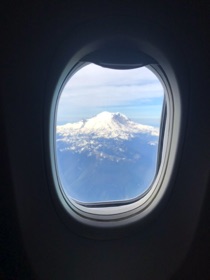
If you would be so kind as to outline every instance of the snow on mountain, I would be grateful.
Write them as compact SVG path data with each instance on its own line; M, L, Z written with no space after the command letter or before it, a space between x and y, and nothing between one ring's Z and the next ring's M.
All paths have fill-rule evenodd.
M89 119L74 123L70 123L61 126L57 126L56 143L57 161L62 184L65 190L70 197L81 201L90 202L109 201L127 199L135 197L144 192L150 185L155 175L159 133L158 129L151 126L142 125L134 122L121 113L115 113L103 112Z
M142 125L134 122L129 119L123 114L119 113L102 112L92 118L74 123L69 123L61 126L57 126L57 149L61 152L67 151L79 154L87 153L88 157L94 156L101 159L108 159L114 161L135 160L139 158L139 148L145 150L149 146L157 146L159 133L158 129L151 126ZM133 148L128 148L128 144L129 146L132 140L132 147L138 145L138 152L132 153ZM134 144L137 140L139 144Z
M138 133L149 134L155 136L159 136L159 130L151 126L144 125L133 122L124 115L120 113L103 112L89 119L81 121L74 123L70 123L63 125L57 127L57 131L58 135L65 137L69 137L69 136L73 137L81 135L92 135L93 138L102 138L111 139L109 138L118 139L122 139L127 140L135 136L133 135Z

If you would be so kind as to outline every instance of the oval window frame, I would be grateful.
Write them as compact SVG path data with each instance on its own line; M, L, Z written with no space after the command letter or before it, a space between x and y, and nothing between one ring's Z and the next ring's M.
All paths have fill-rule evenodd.
M60 65L60 76L58 68L55 70L56 74L56 80L54 76L54 82L53 97L51 94L50 113L50 121L48 116L48 144L50 163L50 170L48 169L50 184L50 191L56 207L67 225L74 225L76 232L82 235L81 228L85 226L89 230L86 230L86 236L97 238L99 236L106 239L115 236L120 228L124 228L125 232L132 231L133 225L135 229L137 224L141 224L153 217L161 210L170 192L176 170L177 163L177 159L181 154L177 152L180 148L180 135L182 115L182 105L180 92L175 73L170 63L167 59L167 55L163 54L160 47L145 37L145 34L141 34L139 29L137 33L133 34L133 29L123 34L119 34L119 29L116 36L116 30L110 29L107 36L107 29L105 34L92 34L94 37L86 39L82 42L78 42L77 46L72 53L68 54L68 50L64 48L64 59ZM122 39L137 46L140 51L145 53L154 58L159 64L153 67L153 71L163 81L168 93L169 99L169 106L172 113L167 124L169 128L164 138L167 145L164 144L164 166L161 176L157 176L159 182L159 186L147 200L136 207L128 208L120 212L114 213L111 207L108 214L106 209L100 209L101 213L92 209L87 211L87 207L79 207L73 202L65 198L59 186L56 174L54 144L52 139L54 139L55 109L55 105L63 84L69 78L69 74L73 75L76 66L84 57L92 52L105 46L107 42L114 40L117 41ZM69 57L68 62L66 65L66 57ZM176 112L174 109L176 106Z

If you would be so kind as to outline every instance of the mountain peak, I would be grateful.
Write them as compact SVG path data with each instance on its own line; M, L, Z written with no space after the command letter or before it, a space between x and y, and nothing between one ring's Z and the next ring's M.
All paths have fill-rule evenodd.
M152 135L158 136L159 133L157 129L153 127L139 124L132 121L127 117L123 114L119 113L120 112L114 113L104 111L91 118L75 123L71 123L61 126L57 126L57 131L60 135L72 137L75 136L75 137L83 135L90 136L92 137L94 135L95 138L102 138L129 139L140 133L144 133Z
M128 121L130 120L123 114L118 112L114 113L106 111L102 112L98 114L94 117L88 120L94 119L94 121L108 122L112 121L117 122L123 124L124 124Z

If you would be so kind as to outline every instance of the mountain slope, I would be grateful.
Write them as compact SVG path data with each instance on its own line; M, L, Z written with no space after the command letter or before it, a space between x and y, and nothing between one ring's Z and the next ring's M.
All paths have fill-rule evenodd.
M133 138L133 134L142 133L147 133L156 136L160 135L158 129L151 126L142 125L134 122L129 119L124 115L120 113L103 112L92 118L75 123L70 123L61 126L57 126L57 133L63 136L70 136L68 135L74 136L84 134L94 134L94 137L112 138L125 139Z
M56 146L57 160L60 178L64 189L69 196L78 200L86 202L113 201L133 198L143 193L150 185L154 177L156 166L158 138L159 132L156 128L139 124L129 120L124 114L116 113L102 112L95 117L72 124L71 123L57 127Z

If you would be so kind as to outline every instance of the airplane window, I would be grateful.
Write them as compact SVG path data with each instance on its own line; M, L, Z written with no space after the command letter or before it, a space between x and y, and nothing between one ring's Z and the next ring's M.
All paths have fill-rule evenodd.
M120 70L105 68L91 63L79 69L66 83L61 91L57 106L55 142L57 174L59 181L60 187L67 198L83 205L121 205L140 198L150 189L158 172L158 158L160 151L161 135L160 130L162 110L164 103L164 89L158 77L147 67Z

